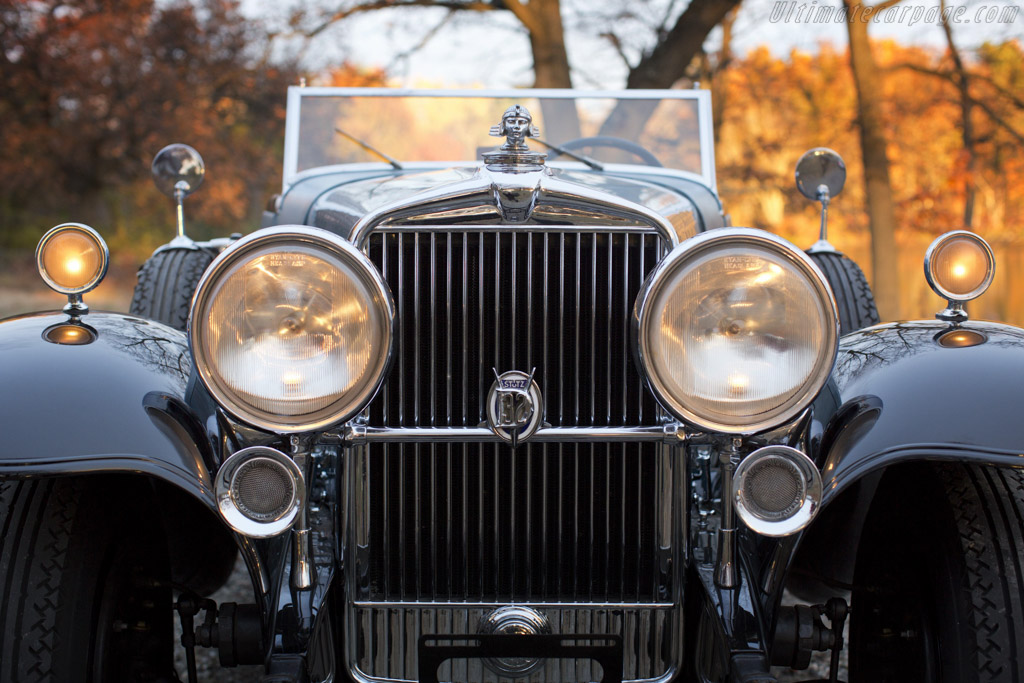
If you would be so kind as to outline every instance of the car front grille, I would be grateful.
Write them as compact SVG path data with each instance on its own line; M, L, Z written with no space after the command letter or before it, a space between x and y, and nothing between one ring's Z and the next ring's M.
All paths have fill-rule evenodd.
M409 680L416 679L416 638L425 633L473 634L490 609L505 603L529 604L547 616L555 633L620 633L626 642L625 677L632 680L655 679L669 671L674 660L665 636L679 627L673 556L678 467L661 443L525 443L514 450L503 443L371 443L353 450L349 495L352 520L347 547L356 551L346 577L348 598L354 619L348 645L349 666L358 677ZM368 413L370 427L477 427L485 421L484 400L497 372L532 371L544 397L544 423L556 427L621 427L657 425L660 416L634 365L629 342L632 306L644 279L664 251L662 239L651 233L479 229L374 232L366 249L392 289L399 315L397 354L388 379ZM531 676L531 680L594 680L587 662L549 662ZM479 662L455 663L442 670L442 680L496 680Z

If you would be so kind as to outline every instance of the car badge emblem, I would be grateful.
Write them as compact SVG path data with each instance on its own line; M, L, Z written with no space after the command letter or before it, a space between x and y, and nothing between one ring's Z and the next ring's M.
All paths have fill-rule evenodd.
M543 411L543 399L538 385L533 379L535 369L528 374L520 371L510 371L500 374L494 369L496 380L492 385L487 397L486 410L488 425L495 434L514 448L534 435L541 426Z

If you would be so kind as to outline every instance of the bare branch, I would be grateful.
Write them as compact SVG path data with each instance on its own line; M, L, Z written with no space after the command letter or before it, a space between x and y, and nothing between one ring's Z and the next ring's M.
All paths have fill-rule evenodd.
M985 112L992 121L1024 145L1024 134L1018 131L988 104L984 100L969 96L970 103ZM902 68L944 79L955 85L957 77L952 71L938 69L915 64L905 63L892 66L891 69Z
M1020 144L1024 145L1024 134L1018 131L1008 122L992 109L991 106L982 100L971 97L969 101L987 114L991 120L1017 140Z
M631 70L627 80L627 88L667 88L684 75L692 59L700 52L704 39L713 27L719 24L728 12L739 4L740 0L692 0L663 40L659 40L653 51L643 57L639 63Z
M970 72L970 80L983 83L991 87L1014 104L1017 108L1024 109L1024 100L1019 96L987 75L975 72ZM945 79L954 84L955 76L953 71L934 68L912 63L899 63L888 66L885 70L890 71L905 69Z
M990 77L984 74L971 72L971 80L982 82L993 88L1000 94L1008 99L1018 108L1024 109L1024 100L1015 93L1004 86L1000 84Z
M493 11L500 8L489 2L482 0L374 0L376 1L362 3L337 11L319 25L306 33L307 37L314 37L332 25L354 15L377 10L410 7L439 7L455 11L463 10L480 12L487 11ZM508 6L516 0L506 0L505 5Z
M395 55L391 62L385 69L385 71L390 71L394 65L401 61L408 59L410 56L422 49L452 20L456 12L455 10L449 10L441 21L427 31L419 41L413 46Z
M613 31L601 32L600 37L609 41L628 70L633 68L633 66L630 62L628 57L625 52L620 37Z

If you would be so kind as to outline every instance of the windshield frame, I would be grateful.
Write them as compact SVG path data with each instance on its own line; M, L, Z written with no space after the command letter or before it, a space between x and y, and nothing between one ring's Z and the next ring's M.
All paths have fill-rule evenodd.
M670 99L695 101L697 106L701 172L697 174L690 171L670 168L628 164L605 164L608 171L622 170L632 173L675 176L690 179L698 178L713 191L717 191L716 185L712 120L711 92L703 89L621 90L521 89L456 89L309 87L300 85L288 87L282 186L284 192L299 179L313 172L322 172L326 167L298 171L299 142L302 101L306 98L331 97L405 97L505 99L515 98L586 99ZM454 160L450 162L422 161L398 159L406 169L449 167L456 165L468 167L483 165L479 160ZM381 162L379 167L391 169L389 164ZM331 168L349 168L350 163Z

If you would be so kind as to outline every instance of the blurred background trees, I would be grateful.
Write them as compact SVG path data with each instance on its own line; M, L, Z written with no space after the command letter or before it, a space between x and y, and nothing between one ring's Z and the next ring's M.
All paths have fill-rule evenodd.
M719 186L733 223L771 229L806 247L816 239L815 208L794 190L791 170L806 148L826 145L842 153L850 169L846 192L833 204L831 238L861 264L877 287L885 317L928 317L937 305L918 274L924 246L938 233L968 225L993 243L1000 261L996 284L978 314L1024 323L1024 287L1010 277L1024 271L1024 56L1019 37L966 46L948 21L916 26L946 38L934 48L913 47L868 36L870 25L848 24L849 42L810 50L734 49L732 35L740 0L589 0L323 0L277 3L244 13L233 0L0 0L0 253L31 249L44 230L60 221L77 220L100 228L123 265L137 264L173 233L170 200L158 194L149 181L149 161L164 144L181 140L201 150L210 173L202 189L188 201L189 233L199 238L254 230L263 206L280 182L286 87L303 78L322 85L386 85L425 48L474 30L495 54L523 53L519 85L546 87L690 87L698 82L713 92ZM356 50L326 51L348 39L336 29L373 13L404 21L406 42L389 66L365 66ZM614 76L599 82L588 59L599 54L620 65ZM494 86L486 64L480 64L479 85ZM888 188L889 208L872 209L869 200L883 198ZM881 9L899 10L904 3L886 0ZM446 85L444 69L427 86Z
M148 0L83 0L69 3L56 0L0 0L0 178L0 246L32 246L46 226L66 219L96 224L113 244L153 249L171 224L170 201L155 191L149 179L149 164L156 151L172 141L187 141L200 150L217 177L190 201L190 231L197 235L231 232L252 224L279 177L286 87L299 77L294 64L271 60L268 39L260 27L240 15L235 4L211 0L163 2Z

